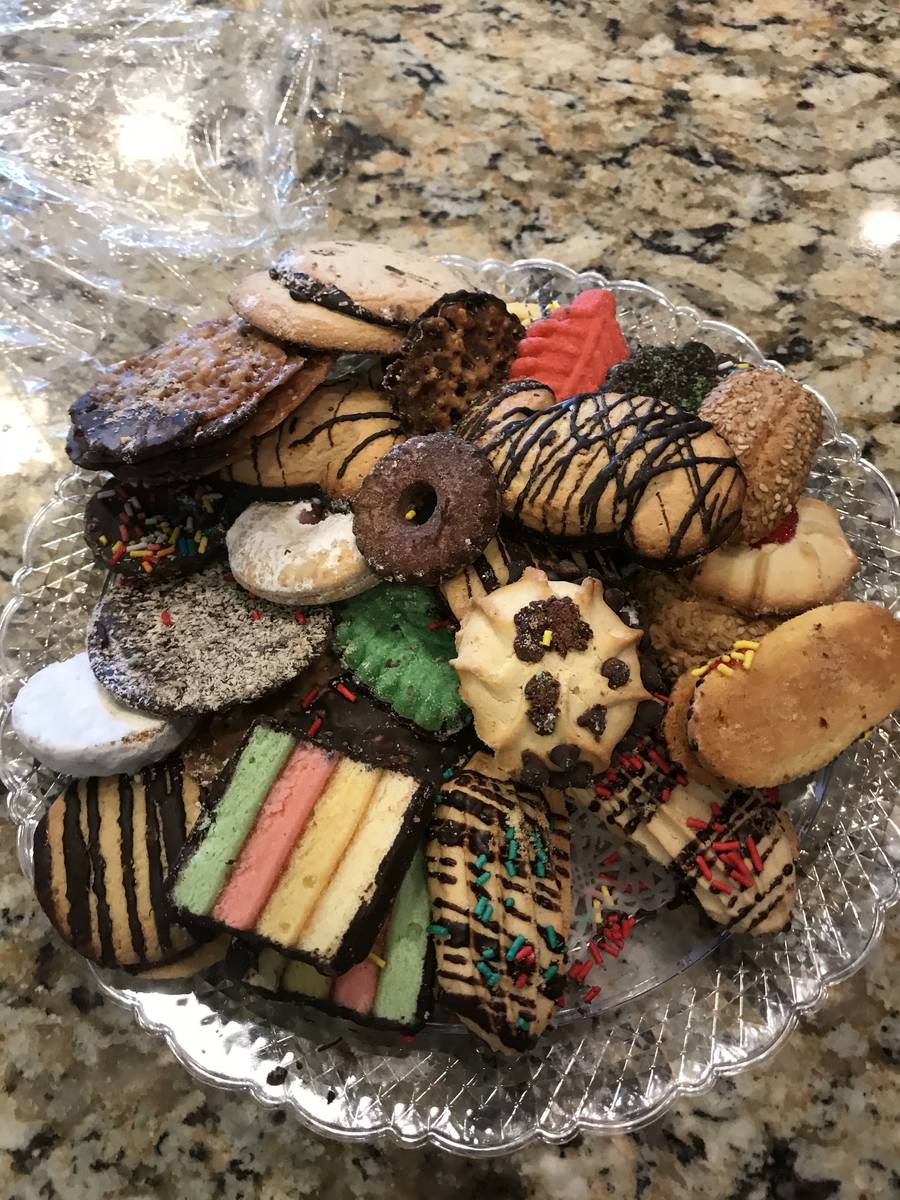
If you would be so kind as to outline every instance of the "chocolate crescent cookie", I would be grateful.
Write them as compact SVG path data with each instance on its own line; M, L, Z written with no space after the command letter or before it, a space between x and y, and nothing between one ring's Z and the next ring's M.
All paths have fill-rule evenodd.
M495 534L500 518L500 493L497 479L485 456L470 444L448 433L411 438L382 457L364 480L354 501L354 533L360 550L376 575L397 582L415 581L431 585L458 572L476 558Z

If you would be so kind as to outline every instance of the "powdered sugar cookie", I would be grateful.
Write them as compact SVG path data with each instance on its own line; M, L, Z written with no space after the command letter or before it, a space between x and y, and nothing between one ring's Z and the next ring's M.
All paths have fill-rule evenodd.
M236 580L253 594L280 604L332 603L358 594L378 582L359 552L352 528L353 518L349 512L326 512L319 501L303 500L296 503L257 503L248 508L232 525L227 535L229 563Z
M172 721L122 705L96 681L85 652L64 661L48 665L29 679L17 695L11 714L12 726L21 743L43 766L70 776L81 777L131 774L163 758L178 746L191 730L190 720Z

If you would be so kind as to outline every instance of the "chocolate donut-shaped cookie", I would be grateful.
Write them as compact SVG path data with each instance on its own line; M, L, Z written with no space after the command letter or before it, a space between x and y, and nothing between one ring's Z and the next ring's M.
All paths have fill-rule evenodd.
M500 514L500 491L496 476L482 451L454 435L442 433L409 439L381 458L363 482L353 503L354 517L353 529L360 551L375 574L398 583L413 581L431 585L458 572L478 556L496 532Z

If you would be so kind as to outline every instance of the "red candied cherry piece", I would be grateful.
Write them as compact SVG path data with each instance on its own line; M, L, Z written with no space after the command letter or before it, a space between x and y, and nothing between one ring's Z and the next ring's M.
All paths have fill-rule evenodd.
M511 379L536 379L552 389L558 401L583 392L594 392L603 385L609 367L628 357L628 348L617 322L615 298L608 289L591 289L576 296L568 306L556 310L547 317L530 325L526 336L520 343L510 373Z

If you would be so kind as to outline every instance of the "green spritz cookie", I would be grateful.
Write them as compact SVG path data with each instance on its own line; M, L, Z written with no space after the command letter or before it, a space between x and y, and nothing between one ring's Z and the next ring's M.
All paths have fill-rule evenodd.
M460 696L456 672L447 660L455 656L454 635L439 613L434 594L426 587L384 583L347 601L339 607L334 636L336 645L345 663L376 698L393 709L396 714L435 735L455 733L471 716Z

